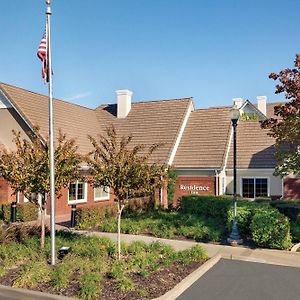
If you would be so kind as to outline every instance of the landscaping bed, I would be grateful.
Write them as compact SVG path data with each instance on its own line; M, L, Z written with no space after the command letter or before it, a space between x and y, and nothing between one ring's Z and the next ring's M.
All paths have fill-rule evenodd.
M129 211L125 209L121 223L121 232L127 234L135 234L150 235L161 238L175 239L187 238L202 242L227 243L227 238L232 229L234 216L233 205L233 201L227 196L200 196L192 195L182 197L180 204L180 208L176 211L166 211L151 209L141 209L137 212ZM247 245L255 246L274 249L290 249L292 245L292 240L296 241L300 238L299 224L299 220L291 221L288 217L279 212L276 208L271 207L266 201L259 203L243 199L239 199L237 207L237 220L239 232ZM114 205L99 207L80 208L77 219L77 228L80 229L96 230L106 232L117 233L117 227L116 216L114 212Z
M156 242L147 245L143 242L134 242L129 245L122 244L122 259L118 261L116 244L107 238L91 237L80 236L69 232L58 232L56 240L57 249L63 246L71 247L71 251L62 259L57 261L55 268L49 264L50 240L47 236L45 249L41 250L38 237L32 234L32 229L30 234L17 234L13 239L0 244L0 284L45 292L83 299L151 299L159 296L171 289L185 277L203 263L208 258L201 246L196 246L190 249L178 252L174 251L172 247Z

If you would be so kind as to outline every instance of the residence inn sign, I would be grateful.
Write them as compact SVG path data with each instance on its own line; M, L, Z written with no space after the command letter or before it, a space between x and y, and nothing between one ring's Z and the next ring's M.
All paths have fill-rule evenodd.
M179 176L177 179L176 184L175 199L177 199L185 195L197 194L200 195L215 195L215 177L211 176L192 176L194 177L188 176Z

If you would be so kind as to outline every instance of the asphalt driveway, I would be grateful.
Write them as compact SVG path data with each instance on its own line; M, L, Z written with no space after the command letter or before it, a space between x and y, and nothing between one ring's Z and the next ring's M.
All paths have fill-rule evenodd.
M218 263L181 295L176 299L181 300L255 300L293 300L300 299L300 268L273 265L249 262L225 259L221 259Z

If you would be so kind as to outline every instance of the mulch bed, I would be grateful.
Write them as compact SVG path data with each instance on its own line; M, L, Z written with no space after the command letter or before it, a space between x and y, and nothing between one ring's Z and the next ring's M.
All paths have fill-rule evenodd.
M135 286L134 291L126 292L121 291L118 287L118 281L107 277L103 279L101 283L102 289L101 296L100 296L94 300L128 300L151 299L161 296L173 288L177 284L201 265L204 261L199 262L193 262L188 266L181 264L175 264L161 269L156 272L150 274L146 278L134 273L128 274L126 275L133 280ZM36 290L43 292L62 295L70 297L76 297L79 289L79 285L75 278L66 289L59 291L54 291L49 282L39 286ZM11 286L18 273L18 268L14 268L1 278L0 279L0 284Z

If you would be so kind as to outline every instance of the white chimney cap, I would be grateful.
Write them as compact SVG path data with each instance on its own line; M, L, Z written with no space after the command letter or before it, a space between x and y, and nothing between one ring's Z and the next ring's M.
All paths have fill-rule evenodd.
M232 101L233 101L233 105L237 107L238 109L241 108L243 100L242 98L233 98Z
M125 90L118 90L116 91L117 97L117 118L126 118L129 113L131 109L131 99L133 92L129 90L123 89Z
M258 110L260 110L266 117L266 108L267 96L259 96L255 97L257 98L257 106Z

